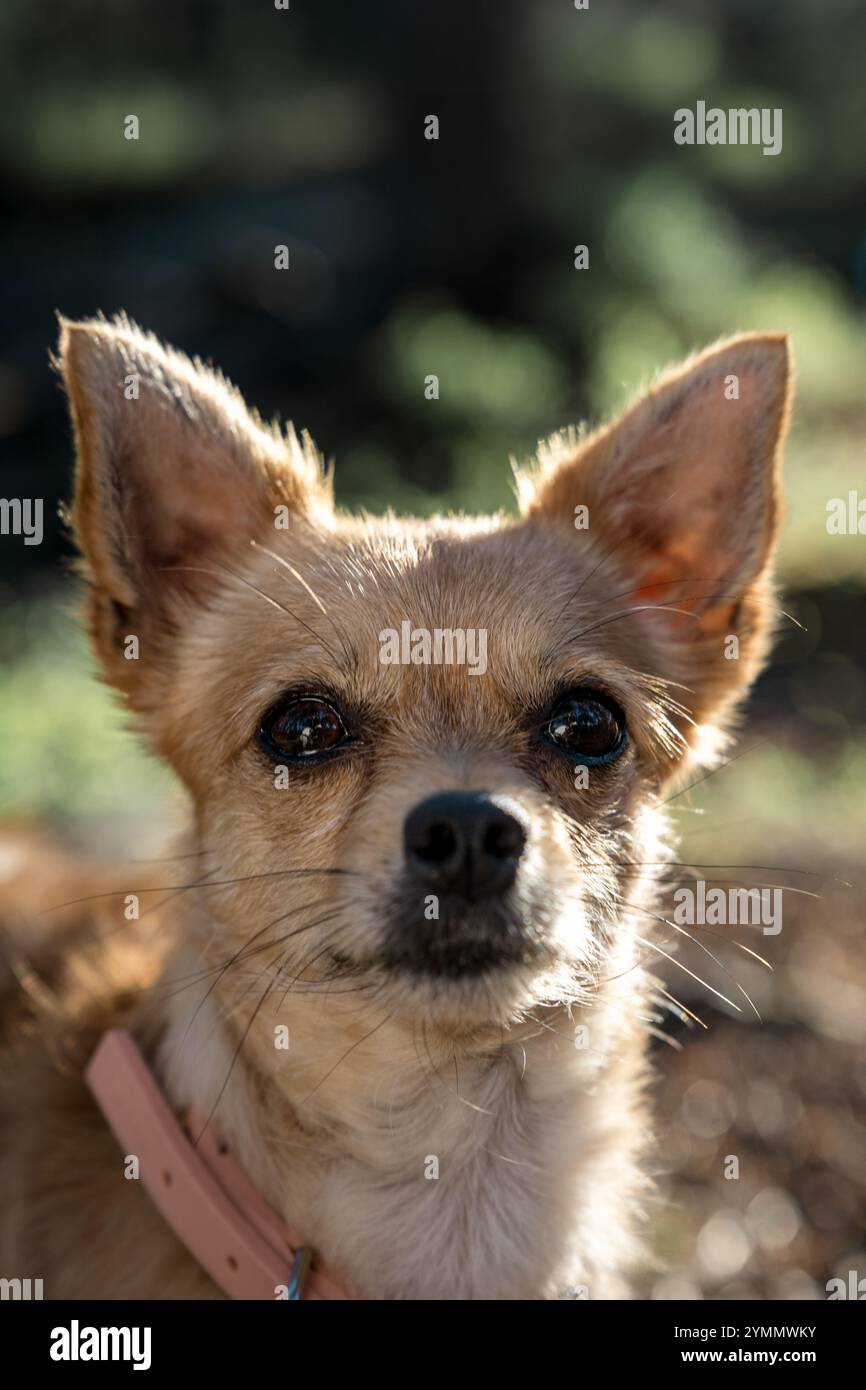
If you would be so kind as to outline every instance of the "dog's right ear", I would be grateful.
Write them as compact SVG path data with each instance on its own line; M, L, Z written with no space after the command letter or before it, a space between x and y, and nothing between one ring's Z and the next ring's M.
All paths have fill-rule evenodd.
M69 398L77 452L73 525L91 587L90 627L110 680L133 695L121 647L126 633L169 635L190 613L191 606L217 589L221 573L249 552L250 540L284 513L323 521L331 510L330 486L309 438L300 443L292 430L286 438L248 409L237 391L217 372L163 345L122 316L110 321L101 318L78 323L61 320L59 366Z

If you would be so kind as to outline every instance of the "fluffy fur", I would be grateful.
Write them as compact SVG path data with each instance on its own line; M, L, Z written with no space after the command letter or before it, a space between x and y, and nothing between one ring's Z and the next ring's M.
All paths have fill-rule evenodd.
M650 1126L646 1041L652 941L668 943L655 911L654 887L666 850L665 800L700 763L718 755L721 735L766 656L774 612L770 572L779 516L778 471L790 395L788 347L783 336L745 336L720 344L664 376L616 421L590 436L557 435L518 479L520 518L360 519L338 513L313 443L264 425L218 374L161 345L125 319L62 324L59 360L75 428L77 464L73 525L83 558L89 632L106 678L121 694L148 743L175 769L188 791L191 818L173 870L143 883L140 872L95 877L25 845L7 867L6 1067L2 1111L0 1274L44 1278L47 1298L219 1296L164 1225L139 1184L123 1180L122 1157L81 1082L81 1069L103 1028L121 1021L135 1032L174 1104L207 1113L267 1199L345 1282L365 1298L518 1299L625 1296L645 1195ZM454 789L486 790L516 808L528 839L508 911L539 948L507 966L462 973L425 977L389 966L388 944L413 931L422 907L399 892L404 818L427 795ZM265 712L289 690L315 690L351 712L360 740L347 756L291 769L283 788L256 735ZM537 737L557 690L603 689L626 715L628 747L579 789L570 762ZM378 633L409 618L414 627L487 630L487 673L476 677L460 666L381 665ZM141 892L142 919L124 921L123 894ZM289 1050L273 1046L278 1025L289 1026ZM40 907L88 899L47 918ZM139 638L138 660L125 657L129 634Z

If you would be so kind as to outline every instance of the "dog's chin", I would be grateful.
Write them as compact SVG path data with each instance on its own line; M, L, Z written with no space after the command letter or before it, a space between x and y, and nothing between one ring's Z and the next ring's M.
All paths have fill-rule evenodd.
M407 923L405 915L394 915L388 926L379 964L383 992L408 1014L457 1031L488 1023L502 1024L515 1019L542 996L538 982L555 971L557 963L541 927L511 904L451 903L442 898L438 918Z
M471 901L442 895L431 909L397 907L388 914L381 955L385 968L408 977L444 984L476 980L491 973L530 964L543 952L542 938L531 913L511 899Z
M467 902L442 896L436 903L436 916L428 917L399 894L391 897L376 921L357 924L359 935L339 949L331 946L326 953L335 970L334 978L350 981L380 1008L413 1023L429 1024L455 1036L494 1026L496 1030L527 1018L536 1007L586 1001L594 991L592 936L579 900L525 892L492 901ZM361 942L372 937L376 945L365 950Z
M445 983L475 980L490 973L529 964L538 959L543 950L538 933L513 910L497 904L493 907L482 904L462 903L455 906L443 898L438 915L432 920L423 919L409 924L393 922L388 934L383 955L383 963L387 969L412 977Z

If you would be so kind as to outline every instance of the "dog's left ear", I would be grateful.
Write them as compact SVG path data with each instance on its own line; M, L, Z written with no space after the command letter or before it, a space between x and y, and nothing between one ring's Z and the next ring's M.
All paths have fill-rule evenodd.
M572 436L555 440L542 458L538 471L519 480L525 516L568 526L577 545L588 536L599 542L594 554L600 582L618 595L611 612L629 605L677 609L682 613L646 612L651 627L664 638L671 676L684 681L693 693L692 710L699 719L711 716L727 697L752 680L764 656L772 623L771 570L780 514L779 464L789 411L791 369L787 337L780 335L748 336L731 339L664 375L653 389L611 424L581 441ZM737 661L726 659L725 640L737 637ZM627 580L617 587L615 574Z

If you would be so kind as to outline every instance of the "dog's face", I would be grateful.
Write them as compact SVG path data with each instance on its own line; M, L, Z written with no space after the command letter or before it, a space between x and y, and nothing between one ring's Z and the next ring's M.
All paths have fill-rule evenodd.
M267 968L277 991L364 989L385 1008L454 1032L511 1021L539 1002L590 998L632 897L664 791L705 753L707 733L722 727L763 661L773 615L769 573L777 521L777 458L788 409L788 360L782 338L736 339L669 376L616 423L586 440L559 437L520 481L521 520L361 521L337 515L312 446L265 429L224 382L126 324L64 325L61 360L75 420L79 459L74 524L88 566L91 629L103 666L190 790L196 811L205 899L226 959L236 954L251 964L245 983Z

